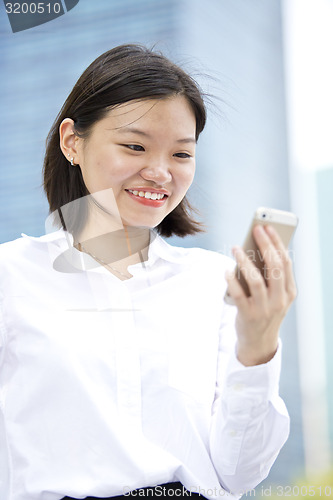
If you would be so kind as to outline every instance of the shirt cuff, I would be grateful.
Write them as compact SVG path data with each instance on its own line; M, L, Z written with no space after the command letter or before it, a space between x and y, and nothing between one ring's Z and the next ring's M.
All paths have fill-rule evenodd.
M237 358L235 351L233 351L229 359L223 391L230 411L239 411L244 410L244 406L250 405L251 406L260 404L266 401L274 401L278 405L279 395L279 384L281 368L281 363L282 343L279 338L278 348L273 358L268 363L248 367L244 366Z

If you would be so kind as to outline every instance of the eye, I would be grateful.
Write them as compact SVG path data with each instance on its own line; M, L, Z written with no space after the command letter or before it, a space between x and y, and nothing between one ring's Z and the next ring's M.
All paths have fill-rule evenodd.
M190 154L183 152L179 153L177 153L173 155L177 157L179 158L188 159L192 157Z
M145 151L143 147L141 145L131 144L123 144L123 146L127 148L132 150L133 151L139 152L141 151Z

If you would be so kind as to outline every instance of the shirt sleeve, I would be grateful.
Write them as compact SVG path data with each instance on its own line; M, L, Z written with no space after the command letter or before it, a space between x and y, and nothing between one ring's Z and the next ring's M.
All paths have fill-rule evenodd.
M231 493L241 495L258 485L268 474L282 447L288 438L290 423L289 416L285 405L279 394L279 382L281 366L281 340L274 358L267 363L251 367L246 367L239 362L235 353L235 346L236 336L234 326L234 318L237 308L228 306L228 311L221 330L218 369L216 397L213 405L212 424L210 436L210 446L212 460L222 486Z

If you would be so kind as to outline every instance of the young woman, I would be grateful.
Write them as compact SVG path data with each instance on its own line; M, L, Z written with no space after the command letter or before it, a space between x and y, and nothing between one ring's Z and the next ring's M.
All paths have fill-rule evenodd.
M201 230L185 197L194 177L196 143L207 119L201 91L191 77L165 57L140 46L124 45L110 50L95 60L78 80L55 121L48 138L44 166L44 185L54 223L61 228L39 238L24 237L0 246L0 498L6 500L44 500L149 496L154 486L156 496L190 496L238 498L265 478L289 433L289 416L278 394L280 362L279 327L296 293L290 259L274 229L256 227L253 233L267 266L268 287L241 249L235 249L235 258L245 275L252 295L246 298L231 270L235 266L229 258L207 250L170 247L161 236L188 235ZM237 307L226 305L223 299L227 285Z

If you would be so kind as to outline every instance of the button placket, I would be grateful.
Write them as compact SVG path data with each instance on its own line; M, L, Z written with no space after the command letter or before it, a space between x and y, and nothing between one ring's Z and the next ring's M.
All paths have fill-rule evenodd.
M141 427L141 381L140 354L133 314L131 297L126 287L122 287L121 293L117 293L117 312L112 313L112 323L114 328L116 344L117 384L117 390L118 406L121 418L126 419L132 426Z
M116 354L115 352L117 380L116 382L117 390L117 398L119 417L124 425L129 424L130 428L139 431L141 428L141 380L140 353L134 319L134 312L132 298L125 282L119 281L110 283L107 276L100 274L92 273L92 276L89 278L96 304L99 310L109 311L110 315L110 327L112 329L116 347Z

